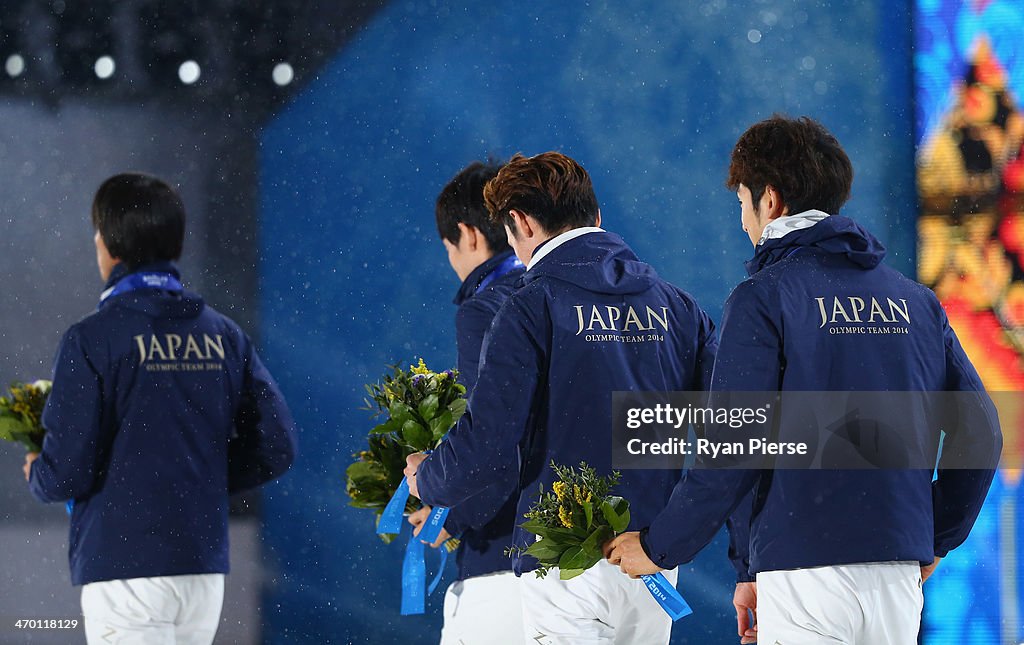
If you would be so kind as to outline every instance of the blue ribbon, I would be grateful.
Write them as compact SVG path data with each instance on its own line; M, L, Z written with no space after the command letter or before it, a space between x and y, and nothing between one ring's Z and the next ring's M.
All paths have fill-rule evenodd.
M183 291L183 285L174 274L167 272L140 272L130 274L121 279L112 287L102 293L100 299L101 304L111 297L134 290L146 288L177 292Z
M449 513L449 508L445 507L434 507L430 515L424 524L422 529L419 535L419 539L429 544L433 544L439 537L444 525L444 523Z
M67 515L71 516L73 512L74 504L74 499L72 499L66 502L66 504L65 508L66 508Z
M432 595L437 588L443 576L449 555L448 549L443 544L440 548L441 552L441 560L439 568L435 574L428 589L428 595Z
M475 294L479 292L492 282L513 270L524 266L515 254L507 258L482 280L474 291Z
M693 613L691 608L675 587L659 572L652 575L645 575L639 576L654 598L670 617L674 621Z
M405 616L410 615L423 614L425 610L425 545L417 538L410 536L403 562L402 579L401 615Z
M404 476L402 481L391 498L383 511L378 523L377 533L382 534L396 534L401 533L405 508L410 494L408 481Z

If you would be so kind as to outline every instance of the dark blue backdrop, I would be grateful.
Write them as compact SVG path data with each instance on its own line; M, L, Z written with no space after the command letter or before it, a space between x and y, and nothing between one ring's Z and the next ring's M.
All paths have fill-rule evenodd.
M503 0L484 4L395 2L384 8L309 86L267 126L262 136L261 295L263 356L283 386L301 425L301 457L288 477L268 489L264 511L270 575L264 610L267 643L437 642L440 592L426 618L399 618L398 597L401 545L383 546L374 535L371 514L346 507L343 472L371 424L360 407L363 382L378 378L386 364L422 356L438 368L454 364L451 298L457 286L433 226L433 202L439 189L465 162L491 154L536 153L555 148L580 160L593 176L606 227L622 234L662 275L691 291L717 320L728 291L743 277L742 261L750 255L735 196L722 187L730 148L744 128L776 111L815 116L835 131L857 168L853 199L844 212L866 223L890 247L890 262L912 276L915 214L908 7L905 2L834 3L817 0L786 3L706 1L698 2L537 3L536 7ZM731 576L721 539L680 574L680 586L697 611L676 628L675 643L735 642Z

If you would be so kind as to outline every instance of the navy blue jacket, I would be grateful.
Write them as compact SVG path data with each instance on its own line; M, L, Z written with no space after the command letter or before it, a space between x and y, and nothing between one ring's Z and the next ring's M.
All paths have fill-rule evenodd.
M69 554L72 582L76 585L114 579L228 572L228 493L249 489L283 474L293 461L296 439L292 417L274 381L261 363L250 341L234 322L205 305L197 294L144 288L108 297L97 311L70 328L61 342L54 369L53 388L43 415L46 432L42 452L31 468L30 489L43 502L75 501L70 525ZM121 264L116 266L108 287L129 273ZM141 269L177 273L170 263Z
M525 269L520 262L511 268L508 263L514 260L513 251L509 250L494 256L475 269L464 281L454 301L458 307L456 318L459 380L467 387L467 397L471 395L476 383L481 348L485 335L498 311L512 292ZM456 554L458 580L509 570L512 564L504 552L512 543L513 528L516 522L517 496L501 493L502 498L493 501L501 507L495 515L489 512L489 504L458 506L450 510L445 526L449 534L460 536L461 547Z
M660 279L650 266L640 261L617 234L593 231L563 243L537 262L522 278L523 287L511 295L496 316L484 344L478 380L466 414L441 445L418 469L418 488L424 502L433 505L477 504L489 486L506 493L519 489L517 515L520 519L535 499L541 482L548 489L554 477L549 462L575 466L584 460L602 474L611 472L612 420L611 407L613 391L704 390L709 380L716 346L713 323L689 295ZM631 527L646 526L664 506L680 474L671 470L631 470L623 472L618 492L631 502ZM536 559L520 556L513 565L517 574L537 568ZM533 536L516 527L514 542L525 548Z
M978 391L976 413L967 430L944 437L943 455L971 453L992 467L983 471L940 468L934 484L932 470L691 470L680 482L667 506L640 536L646 552L661 567L672 567L692 559L710 540L735 503L752 488L756 489L750 544L750 573L863 562L916 560L926 564L962 543L973 525L989 488L1001 449L1001 434L994 408L933 292L881 263L885 252L880 242L848 217L830 216L812 226L760 244L747 267L751 277L737 286L726 303L712 389L720 392L829 391ZM900 430L937 448L940 430L916 409L898 410ZM851 326L899 328L902 333L878 334L831 333ZM897 303L902 313L869 311L871 300ZM719 440L729 440L729 428L711 428ZM846 304L845 315L833 315L834 299ZM783 422L778 440L786 441Z

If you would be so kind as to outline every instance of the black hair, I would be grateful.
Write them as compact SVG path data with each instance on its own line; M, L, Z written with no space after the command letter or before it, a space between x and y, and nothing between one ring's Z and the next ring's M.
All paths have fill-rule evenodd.
M492 253L502 252L508 248L507 238L504 228L490 219L483 195L484 185L495 176L504 164L492 159L485 162L477 161L470 164L457 174L444 188L438 196L435 207L435 214L439 237L457 245L462 237L458 226L460 222L478 229L484 236Z
M109 178L98 189L92 205L92 225L99 233L110 255L132 268L156 262L177 260L182 252L185 228L185 212L182 200L174 189L156 177L141 173L122 173Z

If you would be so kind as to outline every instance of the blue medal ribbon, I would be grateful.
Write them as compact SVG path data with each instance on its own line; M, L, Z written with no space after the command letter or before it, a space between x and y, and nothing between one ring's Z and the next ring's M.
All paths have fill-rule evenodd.
M515 254L508 257L481 281L474 292L476 293L482 290L492 282L513 270L524 266Z
M403 562L402 575L401 615L405 616L410 615L423 614L425 610L425 545L417 538L410 535Z
M675 587L660 572L652 575L645 575L639 576L654 598L670 617L674 621L693 613L691 608Z
M378 522L377 533L382 534L396 534L401 532L404 512L409 495L410 495L408 480L404 477L383 511Z
M139 289L147 288L175 292L182 292L184 287L175 275L169 272L138 272L127 275L113 286L102 293L100 299L100 305L111 297Z
M434 507L430 515L426 521L419 535L419 539L429 544L433 544L438 538L444 526L444 523L449 513L449 508L445 507Z

